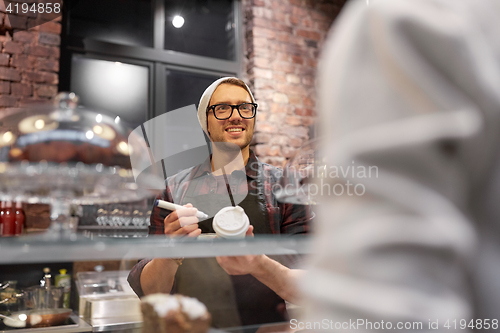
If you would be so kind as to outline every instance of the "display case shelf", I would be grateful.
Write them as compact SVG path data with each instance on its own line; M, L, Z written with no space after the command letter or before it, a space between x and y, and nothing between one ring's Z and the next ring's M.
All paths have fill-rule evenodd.
M0 238L0 264L42 263L96 260L126 260L130 259L168 257L176 258L181 257L199 257L232 256L253 254L286 255L309 253L310 249L310 237L305 235L269 236L259 235L241 240L212 239L168 238L164 236L151 236L144 238L97 238L93 239L79 235L73 235L69 238L50 237L46 234L11 238Z

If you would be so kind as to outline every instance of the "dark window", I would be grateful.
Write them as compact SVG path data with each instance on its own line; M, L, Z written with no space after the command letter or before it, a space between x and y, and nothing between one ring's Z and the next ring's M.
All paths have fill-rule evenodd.
M77 2L73 1L70 8L69 17L70 22L69 29L69 34L75 36L82 37L86 37L98 40L120 44L149 47L153 47L152 0L82 0Z
M235 25L233 3L231 0L173 0L165 2L165 49L227 60L235 60ZM182 27L176 28L173 21L176 16L181 16L184 20Z
M167 111L171 111L178 108L194 104L198 107L199 101L204 91L211 83L219 78L218 76L208 75L186 72L175 70L166 70L166 81Z

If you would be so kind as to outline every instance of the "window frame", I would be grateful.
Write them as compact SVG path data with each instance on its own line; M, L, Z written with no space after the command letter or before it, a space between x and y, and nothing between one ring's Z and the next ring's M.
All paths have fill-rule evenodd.
M171 69L193 73L220 76L241 76L243 65L243 33L242 24L243 20L241 0L233 0L233 6L235 25L235 60L226 60L213 58L164 49L165 23L165 0L152 0L153 44L152 48L111 43L88 38L82 38L69 35L69 8L72 0L65 0L63 8L63 25L62 30L59 91L70 91L71 71L72 58L74 54L100 60L117 61L150 67L150 77L149 82L150 88L147 114L146 119L151 119L170 110L166 110L167 102L165 92L167 88L166 79L166 70Z

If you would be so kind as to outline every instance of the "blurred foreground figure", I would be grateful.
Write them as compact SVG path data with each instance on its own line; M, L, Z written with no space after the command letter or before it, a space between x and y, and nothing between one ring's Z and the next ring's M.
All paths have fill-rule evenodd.
M319 105L327 168L314 244L315 252L303 283L308 303L308 312L300 328L320 322L312 331L374 331L435 332L500 331L500 108L500 0L398 0L386 1L374 0L368 7L365 1L352 2L344 11L326 44L319 70ZM366 191L360 195L328 195L327 190L348 182L362 185ZM341 178L329 176L327 170L352 167ZM368 175L359 172L362 168L375 170Z

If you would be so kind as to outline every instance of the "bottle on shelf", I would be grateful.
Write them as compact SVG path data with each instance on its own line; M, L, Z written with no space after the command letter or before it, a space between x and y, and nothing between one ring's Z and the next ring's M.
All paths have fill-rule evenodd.
M5 204L2 200L0 203L0 238L3 234L3 220L4 208Z
M63 308L68 308L70 307L70 303L71 281L71 276L68 274L66 269L60 269L59 274L55 276L55 286L58 287L64 287L63 302Z
M46 267L42 269L44 270L43 271L44 275L41 281L40 280L40 285L43 287L47 287L47 288L52 286L51 278L52 278L50 271L50 268Z
M4 207L2 211L2 236L14 236L15 234L15 215L14 211L12 207L12 201L6 201Z
M24 212L22 208L22 203L18 201L15 206L15 235L21 235L23 232L24 226L25 216Z

